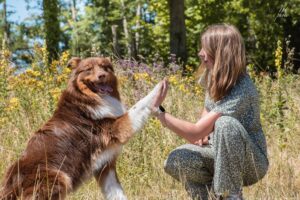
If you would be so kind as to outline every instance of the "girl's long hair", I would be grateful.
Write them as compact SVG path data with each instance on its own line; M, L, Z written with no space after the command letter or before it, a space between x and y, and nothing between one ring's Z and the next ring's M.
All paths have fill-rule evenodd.
M213 67L209 69L202 61L201 68L205 68L204 76L207 90L208 88L209 95L215 102L222 99L231 89L236 83L238 79L242 74L246 73L246 65L245 48L243 39L240 33L237 28L231 25L223 24L215 25L209 26L201 36L201 45L204 50L208 55L214 62Z

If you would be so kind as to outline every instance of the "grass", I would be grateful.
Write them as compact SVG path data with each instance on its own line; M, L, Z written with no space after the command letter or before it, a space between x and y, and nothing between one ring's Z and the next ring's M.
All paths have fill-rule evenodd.
M261 95L261 118L267 140L270 168L267 175L258 183L244 189L244 196L248 199L276 199L300 199L300 123L300 83L299 76L293 75L286 75L283 82L278 82L266 76L262 77L258 76L254 77ZM165 128L155 119L151 119L144 128L125 146L118 162L117 169L120 180L129 199L157 200L178 199L189 199L182 185L167 175L163 169L164 162L171 150L186 142ZM1 97L5 103L0 104L1 113L0 146L0 176L1 180L9 165L21 154L31 134L41 126L51 115L55 106L55 95L49 92L53 87L57 87L57 83L49 81L54 85L48 85L38 90L31 90L30 87L36 87L20 83L13 88L8 87L12 83L2 83L0 89L8 88L8 93L2 92ZM203 91L194 88L197 83L190 81L183 88L182 83L188 81L180 80L173 82L164 105L167 111L180 118L195 122L203 106ZM153 87L155 81L135 78L127 78L121 69L118 73L121 80L120 90L122 95L123 102L129 107ZM83 186L67 197L71 200L78 200L82 199L89 200L98 199L102 196L99 188L93 179L81 185ZM11 98L16 98L18 103L13 106L11 102ZM279 88L281 91L281 102L278 102ZM162 75L157 74L156 80L160 79ZM62 89L66 86L62 84L58 88Z

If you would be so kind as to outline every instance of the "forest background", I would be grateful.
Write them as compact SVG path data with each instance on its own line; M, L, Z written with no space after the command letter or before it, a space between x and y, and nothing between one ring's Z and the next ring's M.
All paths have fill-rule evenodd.
M111 57L120 83L120 89L124 103L128 108L146 94L159 81L165 76L169 77L170 89L164 105L167 111L180 118L190 121L196 121L203 106L204 90L197 83L198 77L196 72L200 63L198 56L200 35L208 25L219 23L227 23L235 25L244 37L247 53L247 68L261 95L261 120L267 140L270 169L265 178L257 184L245 189L245 199L300 199L300 81L299 77L300 67L300 0L281 1L277 0L160 0L0 0L0 50L0 178L4 175L5 171L10 164L19 157L31 135L50 118L54 111L61 92L65 89L70 71L65 65L71 57L107 56ZM144 129L126 145L118 163L119 178L129 199L188 199L183 186L165 174L163 168L164 161L172 149L186 142L161 126L157 120L151 119ZM68 199L98 199L101 194L95 181L89 181L80 189L71 195ZM25 4L27 15L21 19L16 18L19 4Z
M69 50L72 55L87 57L94 53L106 56L115 56L123 58L133 58L137 60L150 60L159 58L168 63L171 54L196 69L199 62L197 55L199 48L199 40L200 34L209 25L217 23L229 23L238 27L244 37L247 50L248 63L254 66L256 71L276 72L275 59L275 51L279 43L283 50L281 68L285 65L288 55L288 48L292 50L292 60L294 65L291 70L296 73L299 68L300 58L299 52L300 48L300 4L299 0L282 1L278 0L259 1L239 0L171 0L167 1L159 0L46 0L25 0L28 11L32 10L28 16L21 20L9 20L11 16L16 15L14 8L22 0L12 0L9 4L2 0L2 13L0 38L13 54L13 60L23 65L31 63L33 47L36 43L42 44L46 43L51 60L57 58L62 51Z

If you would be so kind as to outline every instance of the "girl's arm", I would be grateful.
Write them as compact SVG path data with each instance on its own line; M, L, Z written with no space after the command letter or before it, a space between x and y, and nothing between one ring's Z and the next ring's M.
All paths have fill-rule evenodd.
M212 112L208 112L204 110L201 118L196 124L192 123L176 118L170 114L168 113L163 113L158 116L159 121L160 120L162 124L178 135L182 137L188 141L188 142L193 143L193 144L206 136L208 136L213 130L215 122L221 115L220 113Z
M208 115L208 112L206 108L204 106L204 108L201 114L201 118L205 116L207 113Z
M200 146L209 144L209 136L210 135L206 136L203 138L199 140L194 143L195 145L199 145ZM207 113L208 115L208 112L206 108L204 106L204 110L203 108L201 115L201 118L205 116ZM213 131L212 129L211 133Z
M201 119L195 124L182 120L176 118L170 114L166 113L162 113L157 116L161 123L171 130L191 143L194 144L198 141L206 136L208 136L213 130L215 122L215 121L222 115L216 112L208 112L205 108L202 114ZM159 95L157 95L154 99L152 107L152 110L157 110L157 107L162 103L166 96L168 89L168 83L166 79L165 78L162 82L162 86Z

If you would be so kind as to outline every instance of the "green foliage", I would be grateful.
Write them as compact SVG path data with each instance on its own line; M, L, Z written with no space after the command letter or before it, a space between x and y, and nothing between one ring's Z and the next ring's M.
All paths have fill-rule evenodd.
M47 45L51 59L53 51L57 53L64 50L70 50L72 55L84 57L94 55L103 55L108 56L116 54L113 44L114 37L117 39L118 51L118 56L125 57L129 56L128 44L135 59L150 61L157 58L169 63L170 51L170 27L170 21L168 1L156 0L137 0L133 1L124 0L124 9L120 0L57 0L57 6L52 7L48 6L49 12L44 11L44 16L51 16L51 23L47 24L47 20L42 19L42 15L32 15L22 22L10 22L11 38L11 47L14 60L24 60L28 63L31 56L30 52L33 47L32 41L50 40L47 35L51 36L53 43ZM291 48L295 48L294 56L298 56L299 46L298 35L300 34L297 28L299 24L300 12L298 4L300 0L292 0L283 2L279 0L269 1L223 0L185 0L186 29L187 33L188 65L196 68L199 64L198 52L200 35L208 25L219 23L229 23L237 26L244 37L247 51L247 59L249 64L253 64L255 71L262 71L275 72L277 69L275 65L275 51L278 39L282 41L283 55L283 66L287 60L285 39L289 38ZM41 0L35 1L27 0L29 8L32 8L32 2L37 2L37 8L41 9L43 4L48 4L47 0ZM155 14L154 24L144 20L145 12ZM127 22L128 37L125 37L124 18ZM117 35L113 36L112 31L112 26L116 27ZM60 22L61 33L56 27ZM0 33L0 40L3 34L3 29ZM58 41L61 45L58 51ZM295 66L291 71L295 72Z
M197 56L199 50L200 35L208 25L224 22L224 17L225 19L226 13L224 7L224 1L220 0L212 0L208 1L202 0L187 0L186 3L186 10L185 12L186 16L187 36L187 40L189 56L189 64L196 67L199 60Z

